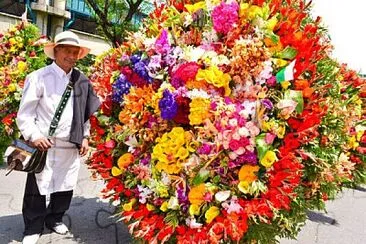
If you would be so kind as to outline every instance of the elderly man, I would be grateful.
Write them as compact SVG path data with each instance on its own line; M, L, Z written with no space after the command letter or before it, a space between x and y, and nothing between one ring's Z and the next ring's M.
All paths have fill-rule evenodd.
M80 158L88 152L88 139L90 124L88 119L98 108L100 104L99 100L95 95L88 79L81 73L74 68L76 61L87 55L91 49L81 45L78 36L72 32L66 31L55 36L55 42L46 45L44 51L48 57L54 60L52 64L33 72L27 76L17 118L17 123L23 137L40 150L48 150L46 164L43 171L37 174L29 173L27 177L22 209L25 227L23 243L28 244L37 242L43 230L44 225L51 230L59 234L66 234L68 230L67 226L61 222L65 211L69 208L73 192L76 185L80 162ZM51 138L47 137L49 127L63 94L71 79L73 73L73 86L70 98L64 103L63 112L58 122L57 129ZM50 201L46 207L46 195L50 195Z

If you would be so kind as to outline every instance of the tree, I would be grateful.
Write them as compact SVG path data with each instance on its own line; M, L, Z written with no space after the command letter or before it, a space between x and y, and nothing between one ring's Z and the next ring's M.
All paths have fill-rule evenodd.
M124 41L125 38L128 31L136 30L136 27L133 22L134 14L140 14L139 9L140 5L145 1L143 0L85 0L88 4L95 13L95 18L102 35L110 42L114 48Z

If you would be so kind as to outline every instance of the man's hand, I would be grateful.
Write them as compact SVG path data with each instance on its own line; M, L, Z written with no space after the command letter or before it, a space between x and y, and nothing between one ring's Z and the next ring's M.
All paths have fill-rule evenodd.
M88 140L87 138L84 138L82 142L82 144L79 150L79 153L82 157L86 155L89 149Z
M51 142L48 138L44 137L39 139L38 139L32 142L33 146L37 148L37 149L42 151L46 151L53 145L52 140Z

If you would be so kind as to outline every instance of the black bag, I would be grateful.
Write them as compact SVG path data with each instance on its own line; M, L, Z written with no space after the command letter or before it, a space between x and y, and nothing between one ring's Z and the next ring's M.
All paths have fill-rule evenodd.
M14 170L27 172L30 173L40 173L44 169L46 161L47 155L47 151L41 151L33 147L27 141L20 139L15 139L12 143L6 150L4 155L7 159L8 170L6 174L7 175ZM67 86L58 105L54 116L51 122L48 134L48 138L52 137L55 132L65 107L70 96L73 88L74 80L76 76L77 70L73 69L71 76L71 80Z

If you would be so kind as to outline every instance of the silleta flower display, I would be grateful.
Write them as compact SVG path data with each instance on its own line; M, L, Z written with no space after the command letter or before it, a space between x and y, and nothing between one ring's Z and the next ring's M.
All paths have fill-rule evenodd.
M89 168L107 182L102 194L117 206L120 218L127 223L132 237L152 243L228 243L242 241L250 243L273 243L279 237L295 237L306 218L306 210L317 208L322 209L326 200L333 197L346 185L355 185L365 181L365 110L363 100L365 96L365 81L330 57L331 47L326 31L321 26L320 18L312 19L309 14L311 6L302 0L279 0L225 1L208 0L204 1L174 1L170 4L159 5L147 20L141 30L131 34L128 41L99 58L91 76L94 86L103 103L100 111L91 121L96 149L89 161Z
M35 70L46 65L46 57L43 51L43 45L47 42L47 38L45 36L41 36L38 28L34 25L20 21L20 23L12 27L6 33L0 33L0 118L1 122L0 129L0 150L3 150L2 146L10 143L9 140L18 138L20 134L15 122L16 115L19 105L26 75Z

